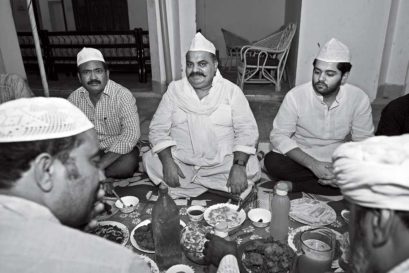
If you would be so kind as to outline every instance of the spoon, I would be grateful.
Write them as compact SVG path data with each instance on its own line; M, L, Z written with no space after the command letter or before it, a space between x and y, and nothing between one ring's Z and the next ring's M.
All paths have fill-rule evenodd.
M123 207L123 208L127 207L123 201L120 197L113 188L112 191L112 192L118 200L122 203Z

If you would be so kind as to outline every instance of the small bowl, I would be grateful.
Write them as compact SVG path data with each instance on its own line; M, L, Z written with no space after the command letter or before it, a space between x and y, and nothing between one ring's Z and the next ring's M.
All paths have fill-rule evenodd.
M259 227L267 227L269 224L271 220L271 214L269 210L261 208L254 208L256 209L252 209L248 212L248 216L249 218L252 222L254 226Z
M192 206L187 209L187 213L189 217L190 221L195 222L201 221L203 219L204 215L205 208L201 206Z
M121 212L124 213L129 213L135 210L139 202L139 200L137 197L133 196L123 196L125 197L121 197L121 199L124 203L126 207L123 207L123 205L120 200L118 200L115 202L115 206L120 209Z

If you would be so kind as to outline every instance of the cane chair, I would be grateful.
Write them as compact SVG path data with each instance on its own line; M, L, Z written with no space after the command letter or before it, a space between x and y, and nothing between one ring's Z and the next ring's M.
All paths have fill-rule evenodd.
M221 28L221 30L223 34L226 46L226 53L227 57L224 66L225 68L229 63L229 71L233 65L233 61L235 58L236 62L236 66L239 62L240 50L242 46L250 44L250 42L246 39L225 29Z
M281 90L281 83L285 69L286 63L292 40L296 30L296 25L293 23L289 23L285 28L250 45L242 46L240 53L240 62L238 66L237 82L242 90L245 83L274 83L276 92Z

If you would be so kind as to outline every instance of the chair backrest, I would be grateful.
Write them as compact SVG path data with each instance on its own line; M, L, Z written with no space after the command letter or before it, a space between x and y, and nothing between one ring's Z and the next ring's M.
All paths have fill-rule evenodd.
M226 48L230 48L234 47L247 45L250 44L250 41L236 34L225 29L221 28L221 30L223 34L226 46Z
M284 50L289 47L294 36L296 29L296 24L292 23L290 23L284 28L279 31L268 36L252 44L255 46L270 48L276 50Z

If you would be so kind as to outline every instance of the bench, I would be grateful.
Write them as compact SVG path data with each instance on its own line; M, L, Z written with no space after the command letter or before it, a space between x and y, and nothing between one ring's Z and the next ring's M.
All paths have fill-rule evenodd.
M72 73L76 74L77 69L76 62L77 53L84 47L93 47L99 49L102 53L110 69L116 71L136 71L140 82L147 82L147 74L151 70L146 68L150 62L149 60L149 40L148 31L144 31L140 28L136 28L128 31L94 31L90 32L80 31L52 32L45 30L39 30L40 42L42 49L44 62L46 67L47 76L51 79L58 79L58 72ZM35 50L32 36L30 32L18 32L18 36L24 63L26 68L30 68L33 64L37 64ZM144 35L145 42L141 41Z

